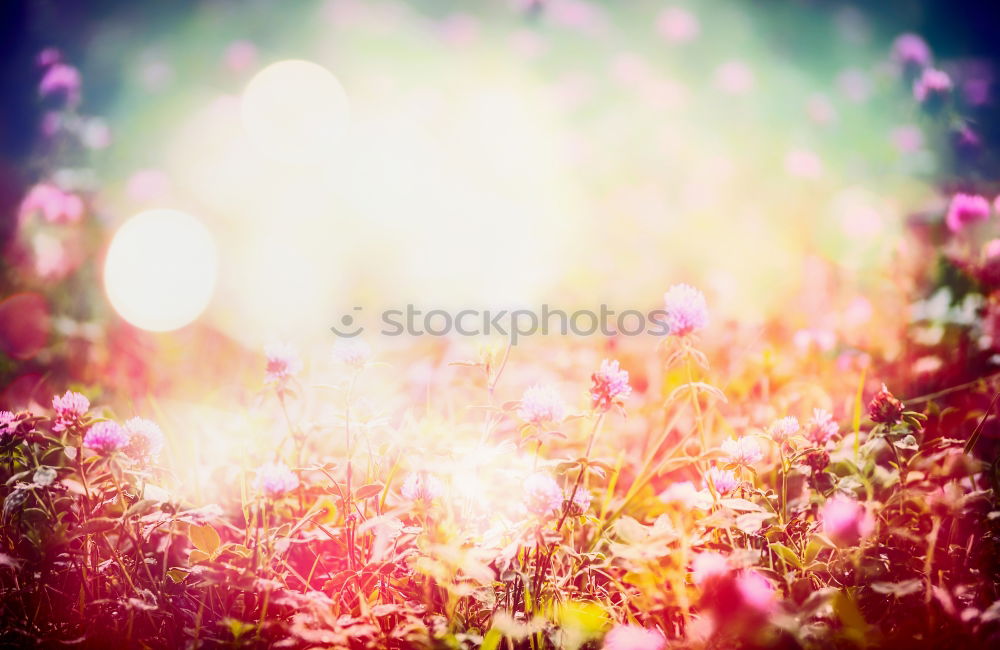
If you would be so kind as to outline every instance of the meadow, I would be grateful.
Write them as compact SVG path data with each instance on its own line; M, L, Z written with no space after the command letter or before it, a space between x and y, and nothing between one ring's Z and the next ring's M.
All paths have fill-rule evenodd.
M344 36L319 45L335 53L370 51L362 63L343 64L360 145L352 161L325 169L253 161L231 125L236 96L187 96L218 16L189 26L193 56L142 60L142 73L104 118L87 112L87 72L54 47L37 53L39 139L3 257L0 358L0 643L6 647L597 649L993 647L1000 641L1000 391L1000 181L977 67L940 59L917 33L866 39L857 12L836 13L830 51L870 54L872 60L826 71L829 87L816 93L794 63L743 37L743 4L658 6L649 25L629 9L566 1L512 3L517 25L504 32L492 6L432 19L396 3L331 2L323 10ZM384 305L477 306L495 294L500 307L536 284L545 300L568 311L608 299L650 315L650 331L556 332L521 336L332 334ZM123 214L168 206L204 215L220 252L218 277L194 274L189 296L129 282L133 267L114 272L112 232ZM330 153L318 129L296 147L243 113L253 144L300 157ZM226 84L244 84L269 46L238 41L225 50ZM183 281L201 258L164 256L155 262ZM694 48L694 63L637 44L638 32L661 48ZM714 56L720 42L745 48L741 59ZM600 62L601 78L580 75L579 60ZM488 69L486 91L461 84ZM203 228L176 244L199 250ZM190 109L195 118L171 131L172 117ZM389 222L401 209L420 213L405 222ZM141 166L162 149L158 168Z

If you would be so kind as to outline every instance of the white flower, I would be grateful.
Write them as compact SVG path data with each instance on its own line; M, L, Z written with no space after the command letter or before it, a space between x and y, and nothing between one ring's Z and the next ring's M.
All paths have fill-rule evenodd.
M340 338L333 344L332 359L336 362L341 363L353 368L359 369L365 366L372 359L372 349L366 342L360 339L348 339Z

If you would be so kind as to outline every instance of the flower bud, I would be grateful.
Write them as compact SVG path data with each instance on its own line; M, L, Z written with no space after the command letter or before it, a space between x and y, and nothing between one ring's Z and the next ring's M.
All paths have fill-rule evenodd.
M900 421L904 408L902 403L894 397L883 383L881 388L876 394L870 402L868 407L870 416L874 422L884 424L893 424Z

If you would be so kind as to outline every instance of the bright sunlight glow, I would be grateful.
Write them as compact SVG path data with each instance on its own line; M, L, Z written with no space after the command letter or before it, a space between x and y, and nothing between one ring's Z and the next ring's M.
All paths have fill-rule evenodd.
M161 209L143 212L126 221L115 234L108 250L104 271L105 289L112 306L125 320L139 328L152 331L168 331L180 328L196 319L208 305L215 287L217 264L215 244L208 230L194 217L178 211Z
M329 71L317 64L299 60L288 60L272 64L259 72L250 82L243 93L241 109L243 124L252 142L268 157L285 164L317 165L326 161L345 133L348 123L348 108L347 97L341 85Z

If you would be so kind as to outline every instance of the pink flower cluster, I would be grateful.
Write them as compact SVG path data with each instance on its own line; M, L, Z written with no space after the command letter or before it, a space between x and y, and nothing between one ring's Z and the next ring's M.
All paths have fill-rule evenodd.
M538 427L544 424L556 424L562 421L566 416L566 406L557 390L552 385L534 385L526 390L523 394L517 414L519 418Z
M529 511L540 516L546 516L561 511L563 500L563 493L558 483L550 475L543 473L536 473L527 477L524 483L524 502Z
M302 371L303 364L294 347L287 343L275 342L265 347L266 365L266 371L265 380L269 383L283 383Z
M726 456L730 463L746 467L760 462L763 458L763 453L758 442L754 437L744 436L737 439L731 437L722 443L721 449Z
M613 361L604 359L598 371L591 375L592 383L590 392L593 409L603 412L609 410L612 406L621 405L630 394L632 390L629 384L629 373L621 369L617 360Z
M112 421L103 421L92 425L84 436L83 445L103 456L107 456L125 449L129 443L129 435L121 426Z
M90 408L90 401L81 394L68 390L64 395L53 397L52 407L56 415L55 423L52 428L54 432L58 433L79 425Z
M739 569L732 566L726 557L716 552L707 551L697 555L692 564L693 581L700 586L702 591L701 604L712 618L716 629L724 628L734 630L754 628L767 618L777 607L776 590L769 580L754 569Z
M58 98L70 107L75 107L81 100L81 78L79 72L75 67L55 60L46 69L39 84L39 94L43 97L51 97Z
M892 60L908 69L920 69L932 64L932 53L926 41L917 34L905 33L897 37L893 43L891 56Z
M812 418L807 425L806 434L806 438L818 446L825 446L827 442L839 432L839 427L832 417L830 413L822 409L814 409Z
M953 84L950 76L946 73L940 70L932 68L925 68L919 78L914 82L913 89L914 98L920 103L925 104L943 101L951 91Z
M129 439L128 444L123 451L134 460L142 462L148 462L157 458L162 450L164 443L164 436L159 426L150 420L138 417L134 417L126 421L124 427Z
M686 336L702 329L708 325L708 312L707 305L704 295L698 290L686 284L678 284L669 288L664 297L665 322L671 335L676 336Z
M259 493L270 499L276 499L296 489L299 484L298 476L283 463L277 462L270 462L258 467L253 485L254 489Z
M692 563L692 576L694 583L699 585L704 584L710 580L724 576L731 570L728 559L723 555L717 552L711 551L705 551L696 555Z
M6 410L0 410L0 442L6 442L9 437L13 434L16 429L17 423L17 417L13 412Z
M579 487L571 500L572 503L579 512L583 513L589 510L592 500L592 493L587 489Z
M713 466L708 469L707 476L708 480L718 494L724 495L730 492L738 486L739 482L732 470L727 470Z
M770 436L775 442L782 443L786 442L799 431L800 425L797 419L792 416L787 416L779 419L772 423L769 429Z
M951 232L956 233L962 230L971 223L988 219L990 212L990 204L984 196L958 193L951 198L945 221L946 225Z
M893 395L883 383L880 389L871 400L868 407L870 416L874 422L888 424L892 424L899 421L904 411L904 405L897 399Z
M873 532L875 525L874 518L862 504L852 498L838 494L828 500L821 509L819 518L822 523L824 533L835 543L841 546L853 546Z
M32 187L22 201L19 210L19 218L23 224L34 214L41 214L46 222L62 224L79 222L82 218L84 213L84 202L78 195L66 192L54 185L46 183L41 183Z

